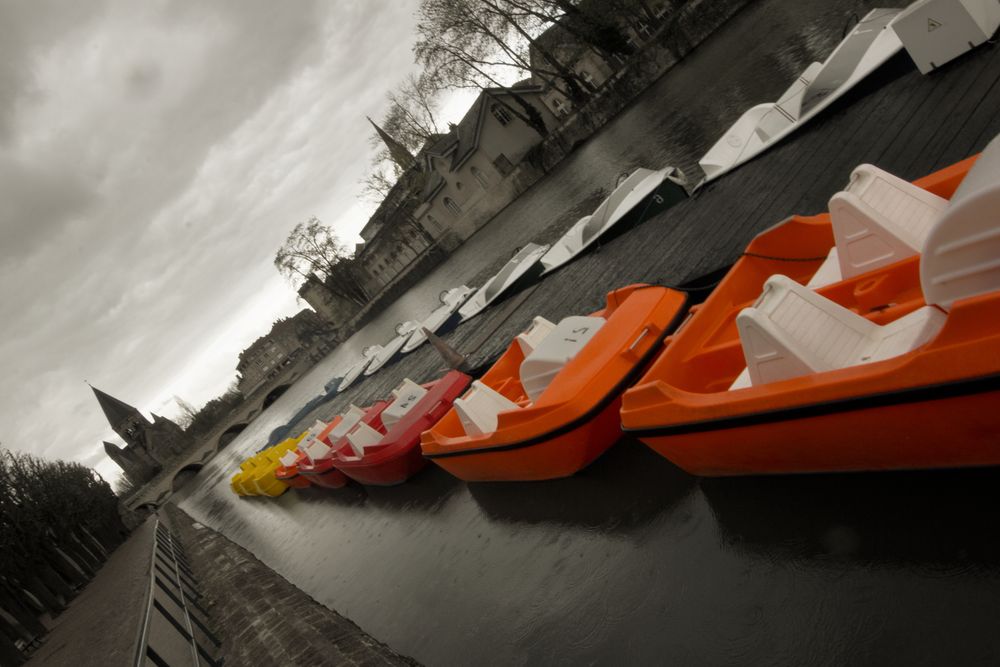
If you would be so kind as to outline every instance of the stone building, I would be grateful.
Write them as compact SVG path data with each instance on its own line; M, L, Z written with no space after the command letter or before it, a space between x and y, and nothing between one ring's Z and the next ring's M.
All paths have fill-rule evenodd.
M510 88L493 88L482 91L460 122L448 133L423 150L421 167L425 175L420 204L412 214L418 223L437 242L447 249L452 249L468 238L498 212L520 194L520 189L509 187L508 180L532 149L541 143L544 137L521 118L523 102L533 107L548 129L555 129L560 122L542 101L547 88L524 81Z
M154 414L151 422L136 408L96 388L91 387L111 427L126 444L124 448L108 442L104 442L105 453L123 470L127 478L134 484L139 485L150 479L162 468L163 464L187 450L193 443L190 437L174 422Z
M350 319L360 310L360 305L353 301L340 296L326 286L320 277L313 273L301 285L298 290L298 294L324 321L332 323L341 323Z
M531 106L549 130L554 130L560 122L542 100L547 88L526 81L509 88L493 88L482 91L462 119L445 133L432 136L415 156L376 124L372 123L402 174L360 233L363 240L350 262L366 292L374 297L389 286L434 264L434 258L456 248L524 190L533 179L519 179L516 173L531 150L542 142L543 136L522 119L524 104ZM320 278L312 275L299 289L299 295L330 323L343 324L359 311L358 305L336 297Z
M534 44L529 48L529 61L534 71L552 70L551 66L542 53L543 49L562 64L575 72L585 84L595 90L600 88L624 63L625 59L617 54L607 59L561 24L556 24L537 37ZM635 10L627 12L616 12L618 26L630 49L638 49L654 35L666 19L670 4L667 0L646 0L645 4L653 16L651 20L635 1ZM572 113L573 104L567 95L555 85L546 85L542 99L547 108L560 119ZM547 84L536 77L531 77L534 83ZM602 2L600 0L583 0L589 4Z
M330 348L324 337L329 331L329 326L311 309L304 309L294 316L276 321L269 333L259 338L240 354L237 369L239 374L237 387L244 396L248 396L266 382L277 377L283 369L290 365L304 353L317 360L327 353Z

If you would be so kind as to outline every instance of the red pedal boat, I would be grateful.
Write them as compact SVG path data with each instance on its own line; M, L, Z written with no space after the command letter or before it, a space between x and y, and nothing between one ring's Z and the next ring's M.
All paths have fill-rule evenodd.
M349 431L339 443L335 443L331 461L336 468L355 481L367 485L388 486L402 483L421 470L427 463L420 450L420 434L439 421L452 406L452 402L466 390L472 378L458 371L450 371L437 381L421 386L406 379L393 393L393 400L385 406L378 421L362 422Z
M423 455L456 476L467 481L540 480L570 476L591 463L621 436L618 412L623 391L639 377L659 349L664 336L678 323L686 305L686 295L663 287L633 285L608 293L606 307L588 317L572 316L555 325L537 317L531 328L517 337L490 370L461 398L440 422L422 435Z
M299 472L313 485L329 488L341 488L347 484L348 478L335 466L334 451L343 444L343 438L349 430L360 423L381 426L381 413L388 406L388 402L378 402L364 409L352 406L347 412L331 421L329 427L311 444L302 448L302 456L297 464Z
M831 213L809 218L797 217L758 236L716 290L665 343L665 350L637 385L625 394L621 414L624 428L683 469L701 476L1000 465L1000 286L1000 139L995 139L978 160L969 159L909 184L865 164L857 169L848 188L831 199ZM840 254L837 280L813 290L802 284L814 279L819 261L786 261L823 257L834 244Z

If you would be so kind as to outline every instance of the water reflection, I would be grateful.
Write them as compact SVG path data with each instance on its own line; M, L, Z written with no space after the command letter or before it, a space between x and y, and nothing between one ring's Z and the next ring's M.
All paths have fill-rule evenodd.
M572 477L543 483L471 483L468 488L472 497L490 519L496 521L561 526L571 526L608 532L630 532L647 524L668 511L691 490L694 480L636 440L623 439L585 470Z
M995 567L1000 564L1000 530L996 525L1000 502L996 469L937 471L704 479L700 483L728 547L765 554L770 558L811 558L900 565L908 563L938 564L961 568L973 565Z

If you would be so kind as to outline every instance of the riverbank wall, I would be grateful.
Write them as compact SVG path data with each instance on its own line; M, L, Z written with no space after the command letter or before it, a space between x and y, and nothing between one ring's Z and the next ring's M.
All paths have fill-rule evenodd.
M171 503L161 510L169 519L175 535L184 548L203 595L200 603L211 616L214 630L222 642L220 650L227 667L258 667L262 665L418 665L411 659L400 655L368 635L348 619L320 604L261 562L251 553L215 531L196 522Z

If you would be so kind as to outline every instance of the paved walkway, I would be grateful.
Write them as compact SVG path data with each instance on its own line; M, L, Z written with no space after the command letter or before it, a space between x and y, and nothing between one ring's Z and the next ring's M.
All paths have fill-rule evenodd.
M196 576L203 596L201 603L210 614L213 629L223 642L221 649L227 667L274 665L415 665L413 660L399 655L366 634L351 621L318 603L258 560L249 552L215 531L196 523L186 514L171 504L164 508L175 535L183 546Z
M27 664L48 667L114 667L133 664L136 644L139 634L149 588L152 540L155 521L148 520L133 532L126 542L113 552L96 576L63 613L55 619L53 628Z

